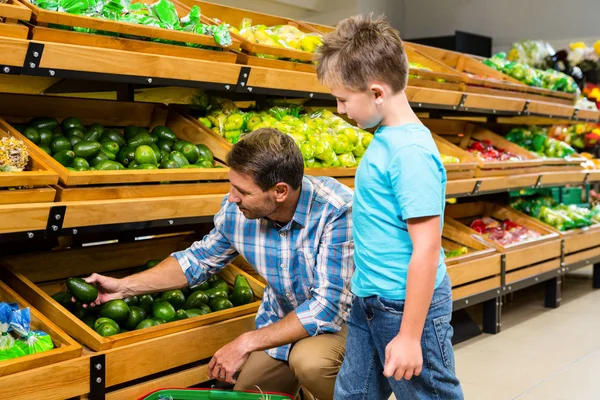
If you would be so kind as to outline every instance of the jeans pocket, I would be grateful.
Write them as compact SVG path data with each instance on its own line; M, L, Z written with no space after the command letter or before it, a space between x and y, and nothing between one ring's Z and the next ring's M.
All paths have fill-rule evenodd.
M378 296L374 296L374 301L373 307L396 315L402 315L404 308L404 300L394 300L388 299Z
M444 315L433 320L436 337L445 367L450 369L454 372L455 369L454 354L451 341L453 334L453 328L450 323L451 319L451 314L449 315Z

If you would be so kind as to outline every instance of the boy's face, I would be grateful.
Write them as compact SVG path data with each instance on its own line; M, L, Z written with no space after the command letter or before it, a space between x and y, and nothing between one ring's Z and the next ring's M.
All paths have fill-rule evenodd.
M345 114L351 119L355 121L360 128L367 129L374 127L380 124L384 117L381 111L381 95L375 90L370 90L363 92L359 92L348 89L340 85L335 85L330 87L331 92L337 101L337 110L339 114Z

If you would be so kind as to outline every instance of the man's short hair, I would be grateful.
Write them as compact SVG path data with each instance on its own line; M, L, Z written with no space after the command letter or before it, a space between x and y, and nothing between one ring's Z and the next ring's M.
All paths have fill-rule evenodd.
M249 133L233 146L232 150L228 153L226 162L230 168L238 173L251 176L256 184L265 192L280 182L286 183L294 189L300 188L304 173L304 162L303 157L298 147L292 138L276 129L270 128L262 128Z

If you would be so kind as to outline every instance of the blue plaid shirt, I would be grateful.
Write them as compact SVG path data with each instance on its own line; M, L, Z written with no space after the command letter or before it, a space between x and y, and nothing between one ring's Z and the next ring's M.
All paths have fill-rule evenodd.
M268 219L247 220L235 204L224 199L221 209L214 219L215 228L206 236L186 250L172 254L179 262L191 286L199 284L218 272L240 253L268 283L256 319L256 325L258 329L271 325L294 311L310 336L339 331L347 319L353 298L349 285L354 271L352 229L352 191L332 178L304 176L298 204L292 221L280 229ZM291 344L266 351L271 357L282 360L288 360Z

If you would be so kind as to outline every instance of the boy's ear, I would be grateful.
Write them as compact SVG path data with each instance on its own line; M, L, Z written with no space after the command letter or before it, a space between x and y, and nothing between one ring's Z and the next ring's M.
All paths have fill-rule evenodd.
M370 90L374 98L375 103L379 105L383 103L385 96L385 92L384 88L381 84L375 83L370 86Z

